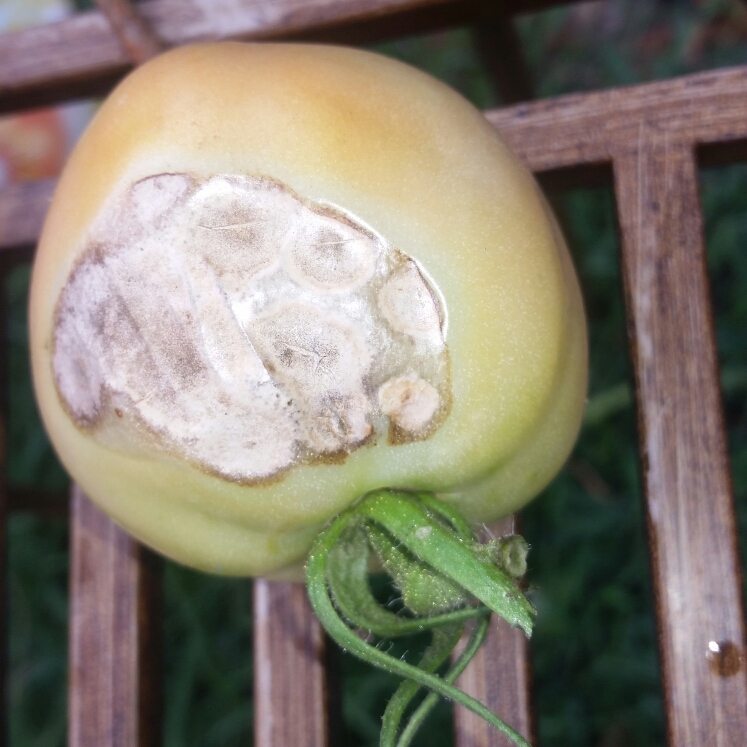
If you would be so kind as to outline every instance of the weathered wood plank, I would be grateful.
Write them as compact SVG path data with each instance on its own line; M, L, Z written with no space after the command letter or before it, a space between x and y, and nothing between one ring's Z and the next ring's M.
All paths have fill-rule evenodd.
M8 185L0 191L0 250L11 250L34 245L38 240L48 206L51 200L55 185L55 179Z
M706 269L697 169L692 145L678 140L665 128L642 117L633 143L627 143L613 164L622 244L622 259L633 360L637 386L641 451L670 745L728 747L742 743L747 729L747 671L741 573L737 549L736 526L719 386L715 342ZM689 133L702 131L699 124L680 124Z
M133 64L140 64L163 51L165 47L139 12L129 0L94 0L96 5L106 18L120 44L121 49Z
M489 632L484 645L456 683L461 689L481 701L507 723L533 742L533 726L531 702L531 673L529 655L529 641L521 630L512 627L503 620L493 615ZM470 711L457 706L454 713L456 738L454 747L510 747L513 743ZM513 518L509 517L491 528L497 537L513 532Z
M327 747L329 739L326 692L325 643L324 633L309 604L304 584L273 582L259 579L254 582L254 673L255 747Z
M634 152L644 132L666 131L670 138L699 145L713 144L722 152L721 163L728 159L724 150L732 140L738 158L744 154L743 142L747 137L747 66L690 75L666 81L536 101L486 112L487 118L506 138L511 146L534 171L541 172L586 164L609 163L622 147Z
M68 739L70 747L155 747L161 742L160 703L161 679L159 634L160 616L160 576L157 570L160 561L132 539L89 501L79 488L74 488L71 501L70 635L68 713Z
M523 633L502 620L493 616L488 636L481 650L459 679L457 685L466 692L481 701L505 721L532 742L531 703L531 674L529 664L529 644ZM455 747L510 747L513 743L469 710L457 706L454 713L456 736Z
M208 39L299 39L360 44L472 22L491 9L493 0L305 0L144 0L138 8L159 39L168 47ZM0 36L0 113L88 96L101 95L130 68L130 60L101 12L79 13L63 21ZM503 4L507 13L524 12L561 4L563 0L512 0Z

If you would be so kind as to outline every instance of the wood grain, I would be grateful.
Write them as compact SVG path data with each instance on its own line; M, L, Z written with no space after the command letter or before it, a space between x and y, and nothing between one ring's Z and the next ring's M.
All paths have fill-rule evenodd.
M680 746L740 744L747 729L744 612L728 461L719 392L697 182L696 148L707 157L712 143L722 163L730 160L726 148L732 144L732 158L744 158L747 135L747 68L701 74L667 82L539 102L487 115L533 169L541 171L577 165L612 164L616 188L632 352L637 381L643 474L645 489L670 744ZM720 676L708 644L729 650L728 677Z
M156 631L162 624L160 605L160 562L99 510L75 485L71 501L71 594L68 736L70 747L155 747L161 740L161 704L162 674L160 664L160 636ZM97 0L122 49L133 64L140 64L161 51L162 46L145 21L127 0Z
M163 44L172 46L210 39L296 39L361 44L473 22L494 7L494 0L312 0L146 0L138 4L139 12ZM0 112L40 106L76 98L101 95L131 68L131 61L103 14L94 11L78 14L63 21L0 36ZM561 0L511 0L503 4L507 13L524 12L561 4Z
M107 517L76 486L71 499L70 642L68 713L68 742L71 747L155 747L161 742L160 705L161 677L159 636L160 616L160 577L158 571L159 560L139 545Z
M96 5L106 18L128 60L136 65L141 64L164 50L164 46L153 31L148 23L129 0L94 0Z
M669 138L699 146L706 155L710 145L720 150L722 163L745 156L744 142L747 138L747 66L696 74L660 82L541 100L486 112L486 116L533 171L542 172L578 166L611 163L615 154L635 151L643 132L667 131ZM726 150L733 144L732 157Z
M493 614L487 639L476 656L457 681L457 686L483 703L507 723L533 743L534 734L531 701L531 673L529 655L529 641L520 629L514 628L497 616ZM456 706L454 715L455 725L455 747L511 747L513 743L469 710ZM514 532L514 521L511 516L490 528L496 537Z
M529 664L529 643L521 630L512 627L502 619L493 616L489 633L483 647L456 683L460 688L482 702L501 718L532 742L531 699L531 674ZM456 738L455 747L511 747L512 742L469 710L456 706L454 715Z
M308 602L305 586L298 584L273 582L259 579L254 582L254 673L255 747L327 747L329 741L326 692L325 648L326 640L323 631Z
M34 246L37 242L55 186L54 179L9 185L0 190L0 249L5 251Z
M747 727L747 674L741 576L726 438L721 405L714 333L706 268L697 171L692 145L677 141L666 131L642 121L635 151L628 148L614 162L615 184L622 240L623 269L637 389L642 461L670 741L671 745L728 747L742 743ZM709 645L729 649L728 677L718 672L717 651L709 651Z

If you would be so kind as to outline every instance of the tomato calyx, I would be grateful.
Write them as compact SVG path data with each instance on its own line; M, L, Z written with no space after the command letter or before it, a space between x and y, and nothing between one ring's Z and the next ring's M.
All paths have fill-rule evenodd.
M371 664L404 678L388 705L383 718L380 747L406 747L440 696L452 700L475 712L520 747L530 747L529 742L479 702L452 684L477 652L487 633L491 610L530 636L535 610L516 583L526 569L527 546L523 538L511 535L481 545L464 517L431 494L387 489L370 492L351 508L337 516L317 538L307 564L307 589L312 606L328 634L344 649ZM354 629L366 632L369 638L393 638L431 630L433 639L416 667L392 656L358 635ZM396 614L377 602L367 581L373 555L402 594L406 615ZM460 641L469 621L474 621L467 646L443 677L436 674ZM430 691L400 730L406 709L422 686Z

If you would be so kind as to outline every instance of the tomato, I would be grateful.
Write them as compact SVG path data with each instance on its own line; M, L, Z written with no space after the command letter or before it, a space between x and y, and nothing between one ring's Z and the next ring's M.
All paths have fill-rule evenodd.
M291 577L325 523L363 495L381 487L434 492L472 521L490 522L519 508L547 484L567 457L580 425L586 390L587 342L579 288L565 244L534 180L480 114L451 89L409 66L366 52L318 45L202 44L170 51L133 72L110 94L77 146L61 178L44 227L33 272L30 317L34 385L46 428L64 465L93 500L140 540L178 561L215 573Z

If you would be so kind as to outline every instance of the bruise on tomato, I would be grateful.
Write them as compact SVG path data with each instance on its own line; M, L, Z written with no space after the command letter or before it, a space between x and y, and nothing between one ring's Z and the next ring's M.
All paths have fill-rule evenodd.
M259 177L220 174L203 180L183 173L158 174L125 186L108 199L87 235L87 244L56 302L52 365L58 396L76 426L111 448L154 448L228 480L251 484L273 480L296 464L339 459L386 432L392 444L427 439L447 418L451 400L444 302L423 269L355 217L334 206L303 199L277 181Z

